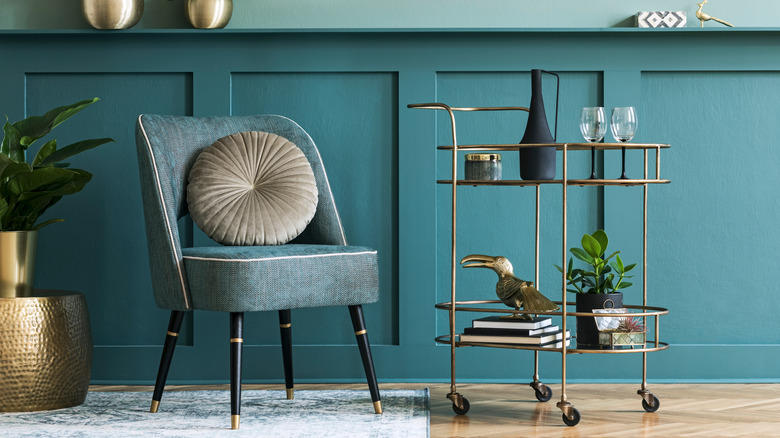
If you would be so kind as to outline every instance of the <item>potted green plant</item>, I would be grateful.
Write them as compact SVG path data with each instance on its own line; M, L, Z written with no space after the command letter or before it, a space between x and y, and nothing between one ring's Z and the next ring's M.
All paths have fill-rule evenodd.
M3 130L3 140L0 149L0 252L3 256L0 268L0 297L27 296L31 293L38 230L45 226L64 219L50 219L39 223L39 217L64 196L80 192L93 176L85 170L68 168L69 164L61 162L70 157L114 140L110 138L83 140L58 149L56 139L51 139L42 145L33 159L28 164L26 151L34 142L50 133L53 129L83 109L99 100L94 98L55 108L40 116L32 116L13 123L6 121Z
M584 234L581 240L581 248L571 248L570 251L574 257L584 262L589 266L585 269L574 268L574 258L569 260L566 273L567 284L572 287L567 290L576 294L576 311L591 313L593 309L616 308L623 308L623 294L619 291L629 287L633 284L625 280L631 278L627 273L634 269L637 264L625 265L619 254L620 250L605 256L609 241L605 230L598 230L591 234ZM594 317L577 316L577 348L600 348L599 333L595 323ZM555 265L558 270L564 272L560 266Z

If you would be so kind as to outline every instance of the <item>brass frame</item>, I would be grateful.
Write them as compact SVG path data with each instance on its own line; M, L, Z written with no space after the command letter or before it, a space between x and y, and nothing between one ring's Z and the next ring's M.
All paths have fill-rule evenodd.
M452 145L438 145L437 150L452 151L452 167L450 180L436 180L438 184L451 185L451 301L436 304L435 308L449 311L449 334L435 337L435 342L450 345L451 361L451 389L447 396L456 407L463 409L463 396L457 392L455 372L456 358L456 348L473 346L527 350L534 350L534 371L532 387L537 388L543 385L539 380L538 351L560 352L562 357L561 382L561 400L557 405L569 419L573 419L574 406L566 399L567 354L617 354L642 353L642 383L637 393L652 406L653 395L647 388L647 353L668 349L669 345L659 340L659 331L660 316L670 313L666 308L647 306L647 216L648 186L652 184L669 184L670 180L661 178L661 149L670 148L669 144L609 143L512 144L480 144L458 145L455 112L462 111L530 111L525 107L452 107L442 103L407 104L408 108L442 110L447 111L451 125ZM610 350L598 350L567 348L565 341L561 348L553 348L527 345L460 342L456 333L455 324L457 312L506 313L533 314L528 311L483 307L466 307L483 304L500 304L498 300L456 301L456 270L458 265L456 253L457 219L457 187L466 185L477 186L536 186L535 229L535 284L539 287L540 186L550 184L562 186L562 266L567 266L567 198L568 186L643 186L643 246L642 265L643 279L642 306L623 306L636 311L630 315L642 317L647 328L647 317L654 317L654 340L646 339L645 348ZM458 151L518 151L522 148L553 146L562 153L562 180L509 180L491 181L457 180ZM613 150L642 150L644 158L644 173L642 179L568 179L568 151L590 151L593 148L604 151ZM568 316L599 316L595 313L581 312L568 312L567 307L574 304L566 301L567 287L566 274L562 273L562 301L555 302L561 306L561 311L533 313L537 315L562 316L561 328L565 334ZM649 175L648 153L651 149L655 152L655 174L653 179Z

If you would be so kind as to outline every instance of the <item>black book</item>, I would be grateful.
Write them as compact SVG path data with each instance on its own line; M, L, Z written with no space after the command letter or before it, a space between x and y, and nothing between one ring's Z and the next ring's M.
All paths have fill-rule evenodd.
M502 318L499 316L489 316L481 318L472 321L472 327L477 328L493 328L516 329L536 329L552 325L552 317L535 317L529 320L525 319Z
M536 329L510 329L500 328L478 327L468 327L464 328L464 334L475 335L502 336L527 336L558 331L561 329L556 325L550 325L548 326Z

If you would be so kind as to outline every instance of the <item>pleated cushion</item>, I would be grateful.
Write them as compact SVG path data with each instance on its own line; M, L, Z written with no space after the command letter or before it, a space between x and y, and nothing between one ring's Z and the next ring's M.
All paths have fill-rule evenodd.
M292 240L304 230L315 214L318 198L316 183L309 163L301 150L286 138L267 132L252 131L233 134L219 139L200 153L188 176L187 201L192 219L210 238L225 245L280 245Z

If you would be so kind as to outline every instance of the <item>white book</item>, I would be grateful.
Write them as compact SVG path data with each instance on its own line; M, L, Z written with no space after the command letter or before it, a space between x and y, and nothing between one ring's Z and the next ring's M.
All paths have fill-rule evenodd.
M499 336L460 334L460 342L490 343L513 344L536 345L542 345L552 343L563 340L563 331L559 331L535 335L519 336L509 336L503 335ZM569 329L566 332L566 339L569 340L571 336Z

